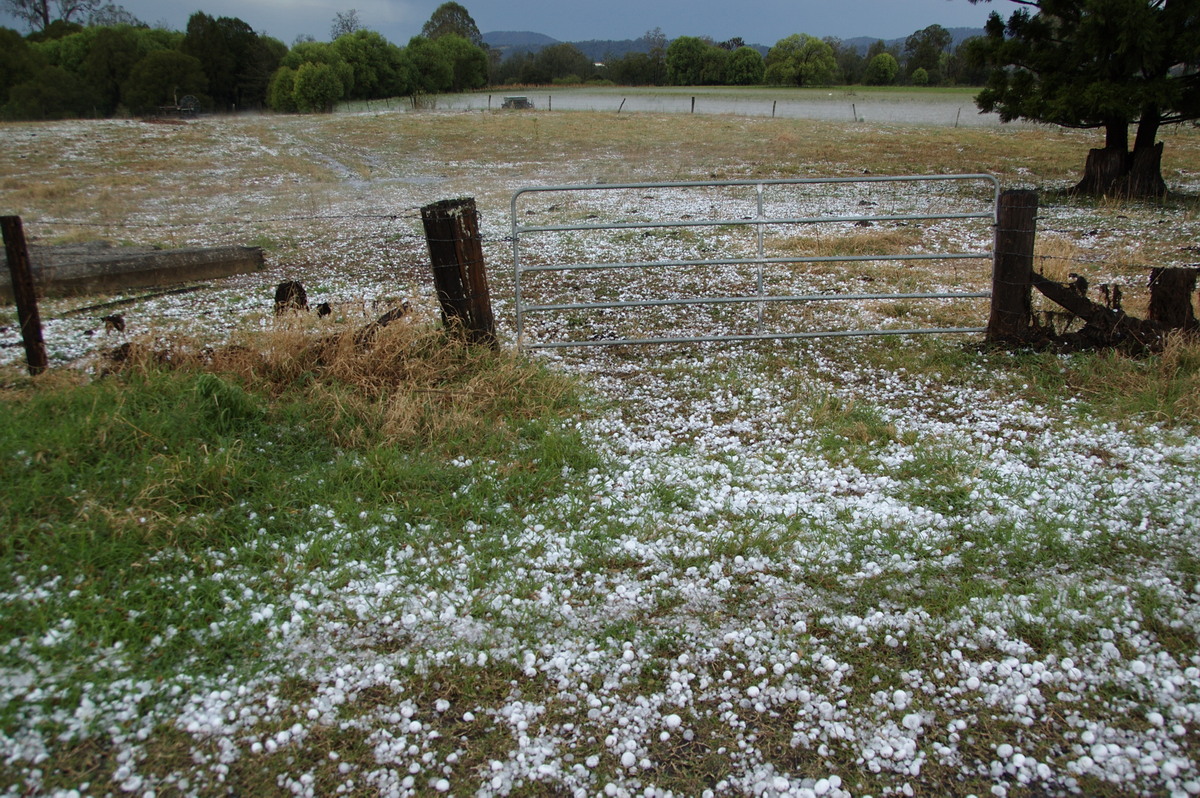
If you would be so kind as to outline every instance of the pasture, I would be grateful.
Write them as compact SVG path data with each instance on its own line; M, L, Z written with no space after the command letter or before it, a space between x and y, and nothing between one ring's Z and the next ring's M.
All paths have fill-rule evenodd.
M103 239L161 247L251 243L267 250L268 271L214 282L185 294L45 300L42 307L52 372L33 381L22 373L12 308L0 315L0 517L0 794L589 795L1200 795L1200 347L1177 339L1158 357L989 351L972 335L586 349L522 355L514 351L509 196L526 185L991 172L1008 188L1040 189L1038 267L1050 277L1122 285L1130 313L1145 315L1147 269L1195 263L1200 236L1200 132L1189 126L1165 131L1164 177L1179 194L1155 205L1065 197L1097 135L1042 127L958 127L753 117L575 111L409 113L377 108L328 116L211 118L178 125L123 120L0 125L0 210L21 215L35 245ZM477 198L501 346L495 353L449 346L438 332L418 208L459 195ZM778 245L800 253L937 245L951 232L877 227L792 237ZM295 278L333 315L273 316L273 287ZM363 344L353 332L405 300L409 319ZM105 333L91 304L124 301L125 334ZM629 240L628 246L703 251L710 238ZM884 320L941 312L916 305L846 310ZM915 268L867 273L872 284L901 285ZM141 354L117 366L101 355L127 341ZM863 278L844 265L806 280ZM987 228L959 233L970 246L989 245ZM638 290L671 290L671 274ZM910 195L869 198L901 207Z

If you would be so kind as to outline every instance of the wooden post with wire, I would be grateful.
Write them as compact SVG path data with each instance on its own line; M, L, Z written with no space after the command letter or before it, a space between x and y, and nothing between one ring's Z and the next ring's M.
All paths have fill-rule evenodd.
M1032 320L1032 302L1031 293L1038 199L1037 192L1029 190L1010 190L1002 193L998 201L995 237L991 307L986 339L990 343L1019 343L1029 340Z
M496 346L495 330L475 200L471 198L445 200L423 207L421 213L431 261L436 292L442 309L442 319L447 328L460 328L470 342Z
M1 216L0 222L7 259L29 373L34 376L42 373L48 368L48 363L29 256L21 218L17 216Z

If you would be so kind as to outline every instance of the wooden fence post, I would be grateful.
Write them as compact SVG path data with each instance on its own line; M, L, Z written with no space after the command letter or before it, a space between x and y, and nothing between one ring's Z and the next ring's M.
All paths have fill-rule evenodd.
M11 277L13 293L17 309L29 373L35 376L45 371L48 365L29 256L21 218L17 216L2 216L0 221L7 260Z
M1195 330L1198 325L1194 312L1192 300L1196 290L1198 271L1195 267L1153 268L1150 275L1150 291L1149 320L1169 329Z
M991 307L986 339L990 343L1020 343L1028 340L1032 318L1031 287L1038 201L1037 192L1028 190L1008 190L1000 195L997 211Z
M421 213L432 265L435 287L442 309L442 318L447 327L460 326L470 342L496 346L495 331L475 201L472 197L440 201L422 208Z

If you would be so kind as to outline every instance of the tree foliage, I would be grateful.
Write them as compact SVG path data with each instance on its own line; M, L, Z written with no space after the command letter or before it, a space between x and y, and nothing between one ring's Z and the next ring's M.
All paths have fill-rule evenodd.
M148 27L144 22L120 5L111 2L97 7L88 14L87 21L88 27L108 27L120 25L127 25L135 27Z
M357 9L352 9L336 13L331 25L330 38L335 41L341 37L355 33L363 28L358 16Z
M832 49L828 43L807 34L794 34L778 41L769 51L765 61L765 80L772 85L793 85L797 86L830 85L838 79L838 68Z
M3 0L3 5L13 16L26 22L32 30L45 31L56 19L67 23L85 20L87 14L95 10L99 5L99 0Z
M209 82L209 91L215 104L224 111L257 107L265 103L268 83L280 60L280 52L268 38L258 36L246 22L236 18L214 18L202 12L197 12L190 17L181 51L201 61Z
M864 82L868 85L885 86L893 84L900 71L900 65L892 54L885 52L881 52L870 60L864 72Z
M200 61L177 50L163 49L151 52L136 63L122 87L122 102L132 113L147 113L161 106L176 105L181 98L187 95L202 97L207 93L208 81Z
M1020 6L1006 22L997 12L988 19L986 38L973 49L973 54L991 69L986 88L976 98L980 109L998 112L1005 121L1021 118L1079 128L1103 128L1106 133L1105 149L1092 152L1078 191L1158 196L1165 190L1160 171L1161 144L1155 144L1160 126L1200 118L1200 4L1192 0L1012 0ZM1128 131L1131 123L1138 124L1133 150L1129 152Z
M926 70L926 82L941 82L941 63L943 56L947 54L954 37L941 25L933 24L907 37L904 50L907 57L907 72L911 76L919 69Z
M765 73L765 66L763 57L759 51L751 47L743 46L731 52L726 67L726 82L731 85L758 85L763 82Z
M330 112L337 101L343 97L345 89L334 67L329 64L312 62L306 62L296 70L293 83L293 97L298 111L305 112Z
M432 41L447 35L458 35L481 49L485 47L482 35L467 9L460 4L451 0L439 6L422 28L421 36Z

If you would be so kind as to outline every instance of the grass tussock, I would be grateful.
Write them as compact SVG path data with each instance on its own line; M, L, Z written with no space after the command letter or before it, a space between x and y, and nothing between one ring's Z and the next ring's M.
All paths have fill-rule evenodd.
M1151 357L1140 359L1128 357L1116 352L1101 353L1073 362L1066 374L1067 384L1087 399L1091 405L1104 408L1106 415L1116 420L1139 418L1164 423L1200 427L1200 341L1193 335L1175 333L1170 336L1162 353Z
M577 383L506 351L469 346L433 327L402 323L322 335L297 326L282 326L270 332L253 335L238 343L212 350L176 341L167 351L134 345L121 371L138 374L165 367L185 373L220 375L251 391L279 398L301 398L329 414L331 430L349 433L354 440L369 438L384 443L457 448L484 435L505 435L523 423L566 409L577 401Z

